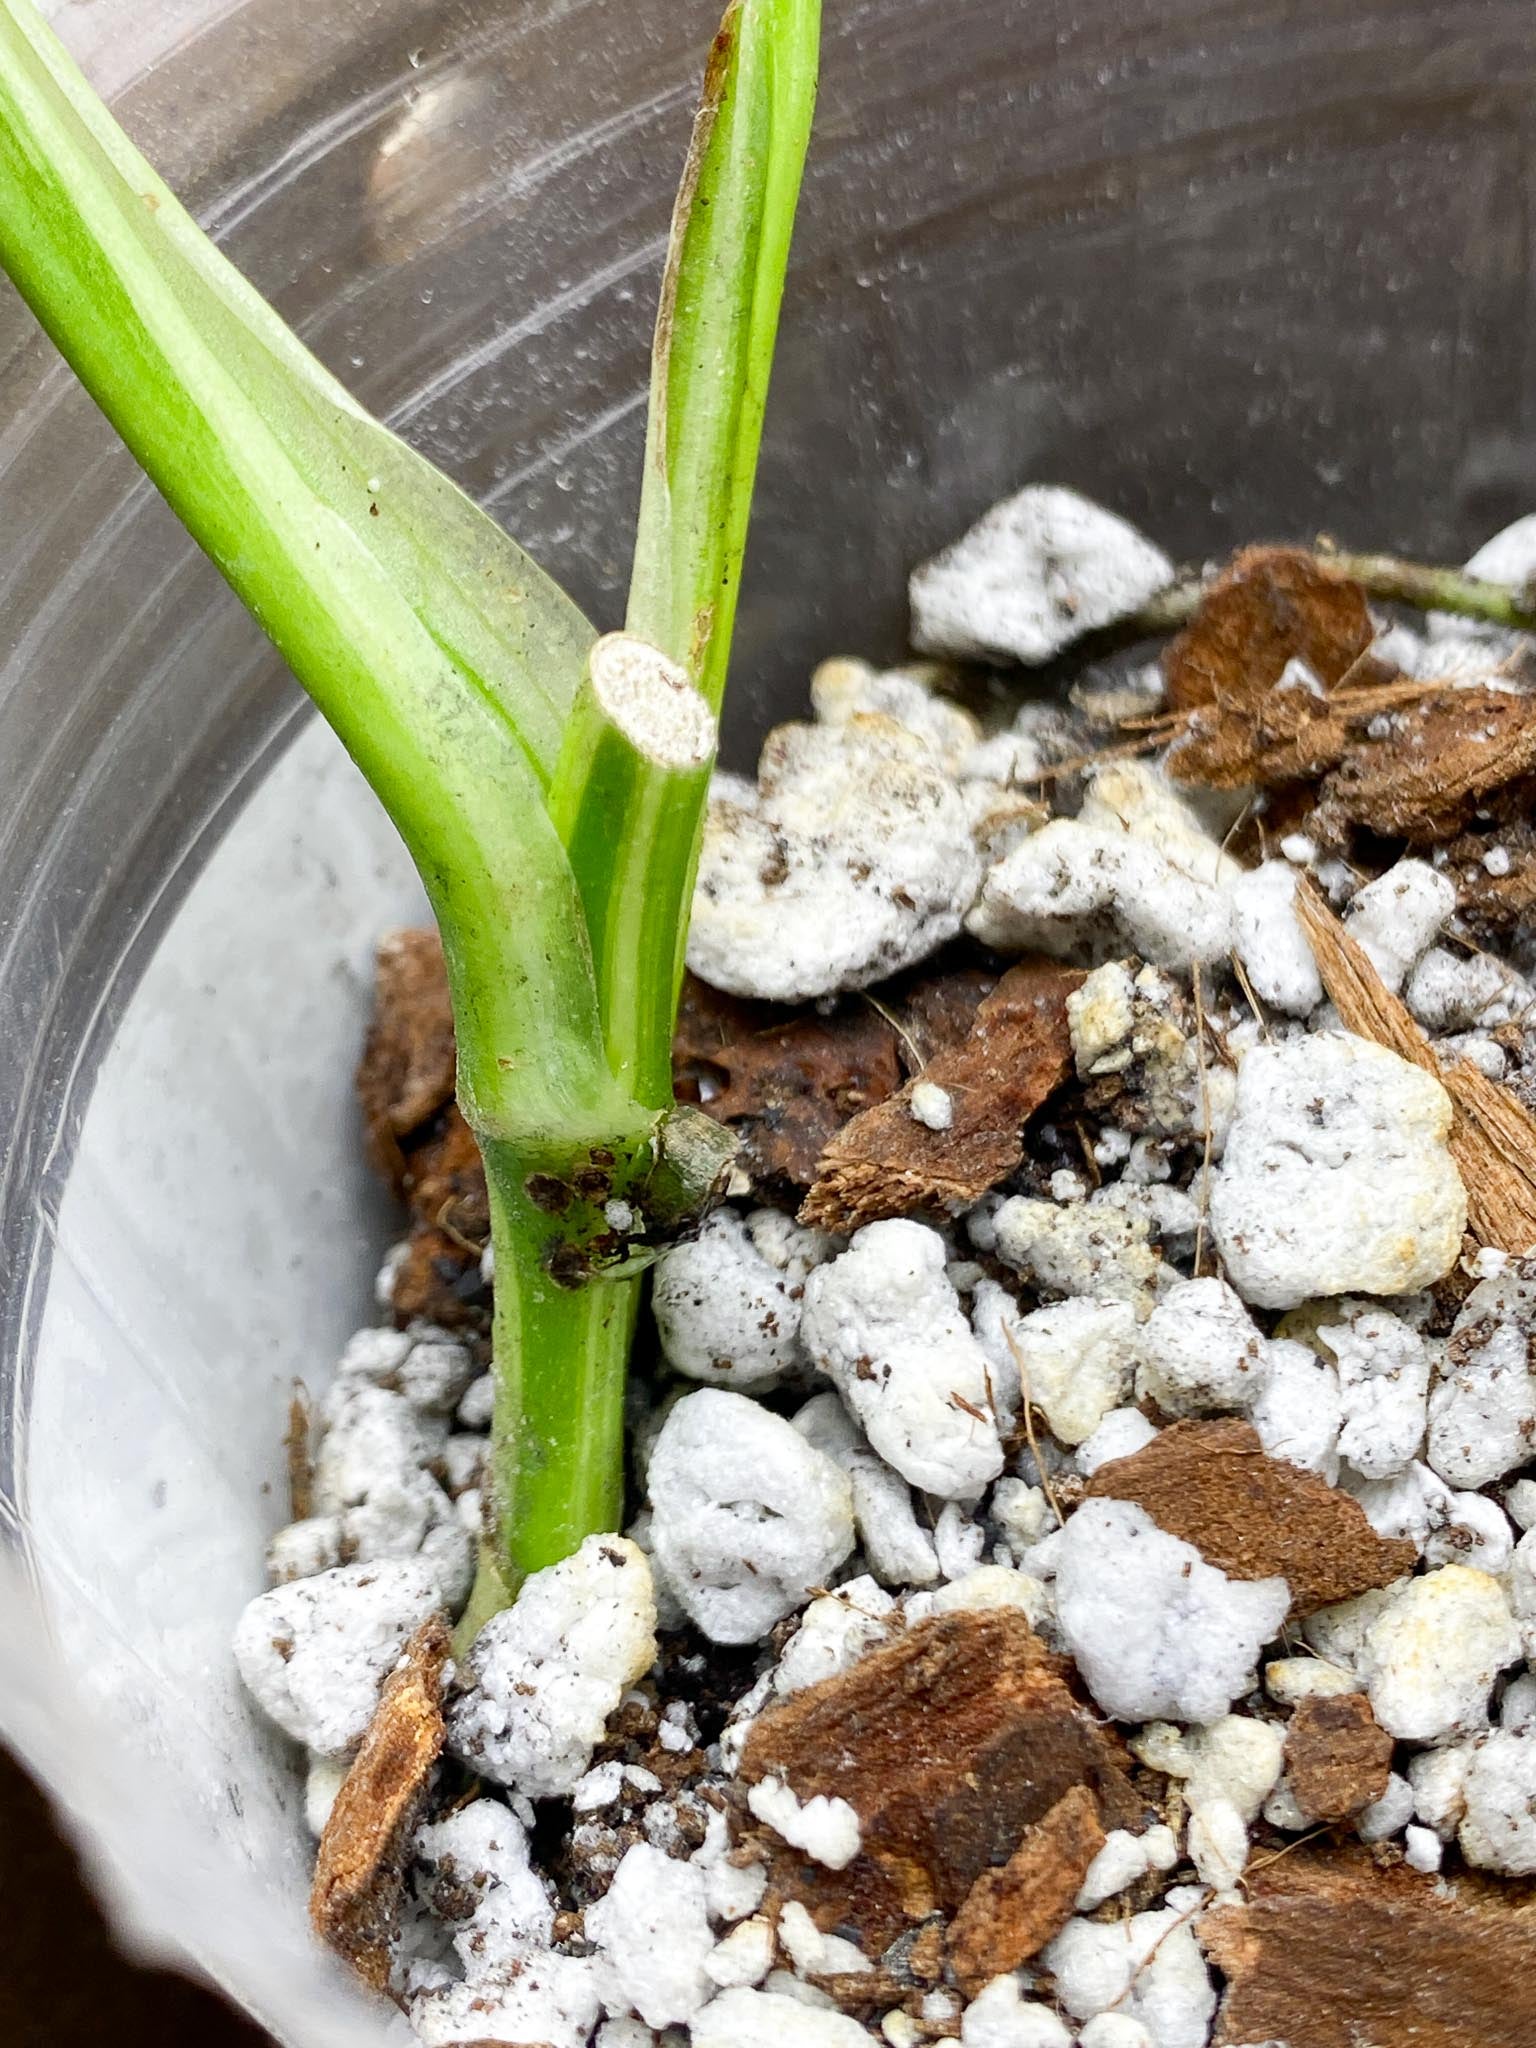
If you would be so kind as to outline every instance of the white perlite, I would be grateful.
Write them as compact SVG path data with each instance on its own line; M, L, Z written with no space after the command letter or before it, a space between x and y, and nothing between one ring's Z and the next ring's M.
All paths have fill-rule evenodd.
M776 1938L772 1922L764 1916L756 1915L737 1924L717 1945L706 1960L705 1967L712 1981L722 1989L760 1984L772 1968L776 1950Z
M1157 1283L1168 1275L1151 1243L1148 1217L1109 1206L1076 1201L1066 1204L1015 1196L1002 1202L990 1221L997 1255L1054 1294L1130 1303L1141 1316L1151 1308Z
M875 1454L834 1391L810 1399L794 1416L794 1427L843 1470L849 1481L857 1538L872 1573L884 1586L929 1586L941 1575L933 1535L918 1519L910 1485Z
M1414 1812L1420 1820L1446 1842L1453 1837L1465 1812L1465 1788L1471 1755L1470 1744L1457 1744L1418 1753L1408 1761L1408 1777L1414 1796Z
M692 2048L869 2048L869 2036L858 2021L834 2010L807 2004L797 1997L772 1991L735 1988L723 1992L694 2019L691 2031Z
M605 2020L600 2026L594 2038L593 2048L657 2048L658 2036L641 2021L631 2016Z
M476 1375L472 1353L446 1331L424 1322L415 1322L404 1332L392 1328L369 1326L355 1333L343 1350L337 1369L338 1385L347 1380L377 1384L401 1394L410 1406L426 1416L449 1416Z
M810 693L817 722L827 725L844 725L855 717L878 713L895 721L929 746L951 776L958 776L981 740L978 721L959 705L932 689L922 670L905 668L878 670L858 658L833 657L821 662L811 677Z
M732 1209L720 1209L705 1220L697 1238L666 1253L656 1264L652 1303L663 1352L672 1368L688 1377L738 1390L765 1390L805 1363L799 1340L800 1296L806 1274L829 1253L832 1242L821 1233L796 1227L774 1212L761 1210L744 1217Z
M1344 1034L1317 1034L1250 1050L1239 1070L1235 1116L1213 1188L1210 1223L1231 1281L1245 1300L1269 1308L1291 1308L1310 1298L1350 1293L1393 1295L1414 1291L1443 1277L1458 1255L1466 1220L1466 1196L1445 1143L1451 1120L1451 1101L1437 1081L1384 1048Z
M803 1803L783 1780L766 1777L753 1786L748 1795L748 1807L755 1817L814 1860L833 1870L843 1870L858 1854L862 1843L858 1812L844 1799L818 1794Z
M1462 1305L1446 1347L1443 1376L1429 1399L1428 1462L1445 1481L1456 1487L1480 1487L1529 1461L1536 1450L1536 1380L1529 1361L1529 1332L1536 1317L1536 1260L1515 1258L1498 1274L1480 1281Z
M310 1754L306 1769L304 1803L305 1826L317 1842L323 1833L338 1794L350 1767L349 1760Z
M589 1766L591 1755L626 1690L656 1659L656 1609L648 1560L635 1543L621 1536L591 1536L573 1556L528 1578L513 1604L486 1623L460 1669L464 1692L452 1703L448 1716L450 1748L482 1776L538 1799L570 1793Z
M1305 1017L1322 1002L1323 989L1313 952L1295 911L1296 870L1285 860L1265 862L1234 880L1231 889L1234 920L1235 950L1258 997L1269 1006L1291 1016Z
M1205 1562L1194 1547L1159 1529L1138 1505L1114 1500L1089 1500L1048 1543L1053 1553L1058 1626L1097 1703L1114 1718L1136 1722L1156 1718L1211 1722L1250 1684L1259 1650L1277 1631L1291 1601L1284 1579L1236 1582Z
M1159 1431L1137 1408L1120 1406L1106 1413L1091 1434L1079 1444L1074 1462L1080 1475L1088 1478L1104 1464L1119 1458L1132 1455L1154 1439ZM994 1496L994 1515L997 1510Z
M1230 1805L1246 1824L1252 1822L1280 1778L1283 1761L1283 1729L1254 1717L1229 1714L1185 1734L1165 1722L1150 1725L1131 1743L1134 1751L1147 1765L1184 1781L1187 1801L1196 1810L1221 1802Z
M868 715L838 726L786 725L771 733L762 752L757 789L714 798L708 808L688 941L688 965L711 985L738 995L792 1003L870 984L911 965L955 935L979 884L980 868L965 805L926 743L887 718Z
M984 1565L932 1591L911 1594L903 1605L907 1622L913 1625L936 1614L1010 1607L1019 1608L1036 1629L1046 1622L1050 1608L1050 1596L1044 1583L1027 1571L1000 1565Z
M542 2048L586 2048L600 2014L596 1966L591 1959L566 1956L530 1945L513 1958L505 1972L469 1983L456 1983L429 1990L410 2001L410 2021L424 2048L456 2048L456 2044L539 2043Z
M850 1668L865 1651L886 1638L896 1602L867 1575L848 1582L810 1603L773 1672L774 1692L786 1697Z
M1268 1371L1267 1345L1237 1295L1222 1279L1204 1277L1180 1282L1169 1289L1141 1331L1142 1362L1137 1375L1137 1394L1174 1416L1190 1416L1246 1408L1262 1390Z
M1417 1456L1424 1439L1430 1360L1423 1339L1401 1319L1373 1304L1341 1302L1341 1321L1320 1324L1317 1336L1335 1357L1343 1419L1337 1450L1356 1472L1367 1478L1384 1478L1400 1471Z
M703 1875L692 1864L674 1859L646 1842L626 1849L606 1894L585 1910L585 1933L604 1958L603 1999L610 2012L636 2011L652 2028L689 2022L717 1989L705 1966L715 1945L708 1917Z
M1500 1672L1521 1659L1521 1637L1502 1587L1490 1575L1458 1565L1449 1565L1401 1584L1370 1622L1357 1660L1377 1721L1392 1735L1403 1740L1434 1742L1487 1727L1490 1692Z
M1217 1998L1193 1931L1193 1917L1204 1895L1194 1888L1171 1890L1164 1908L1138 1914L1121 1923L1100 1923L1074 1917L1043 1953L1042 1964L1053 1973L1058 1999L1078 2020L1086 2020L1113 2008L1146 2027L1157 2048L1205 2048Z
M355 1334L344 1351L339 1376L322 1406L323 1433L314 1465L314 1516L273 1538L274 1576L291 1576L343 1560L360 1563L419 1555L437 1574L445 1606L455 1610L467 1596L472 1576L472 1543L443 1488L425 1467L445 1452L450 1411L473 1377L468 1353L439 1332L420 1324L412 1334L370 1329Z
M554 1906L549 1887L530 1865L527 1833L518 1816L500 1799L479 1798L434 1824L419 1828L414 1843L418 1889L439 1919L454 1927L453 1943L467 1979L474 1982L509 1965L528 1945L547 1946L553 1930Z
M313 1479L313 1504L316 1515L336 1514L365 1505L379 1488L407 1491L420 1483L424 1469L439 1452L447 1434L446 1420L420 1412L402 1393L373 1384L361 1375L349 1374L335 1383L321 1408L323 1432L316 1456Z
M1119 2012L1104 2012L1089 2020L1080 2031L1078 2048L1159 2048L1151 2032L1139 2021Z
M1064 2023L1048 2007L1025 1997L1016 1976L998 1976L985 1986L961 2016L961 2048L1071 2048L1071 2037Z
M833 1974L869 1974L875 1967L856 1943L820 1930L803 1904L792 1900L782 1908L779 1918L779 1939L797 1974L803 1978Z
M1521 1631L1524 1651L1536 1671L1536 1531L1528 1531L1512 1549L1504 1582L1514 1616Z
M1319 1474L1333 1483L1337 1480L1339 1464L1337 1445L1343 1415L1337 1372L1331 1363L1315 1355L1306 1345L1287 1338L1268 1339L1265 1349L1266 1371L1258 1394L1247 1414L1267 1453Z
M1359 1683L1354 1673L1318 1657L1296 1657L1275 1659L1265 1666L1263 1676L1266 1693L1280 1705L1293 1707L1305 1698L1342 1696L1358 1691Z
M1185 968L1226 956L1233 936L1232 902L1224 887L1193 878L1178 862L1149 841L1110 829L1097 829L1076 819L1054 819L989 868L966 926L982 943L1006 951L1037 950L1088 965L1133 952L1160 967Z
M1411 1784L1397 1773L1389 1773L1387 1788L1380 1798L1364 1809L1355 1820L1356 1831L1362 1841L1370 1843L1388 1840L1403 1830L1413 1814L1414 1800Z
M953 655L1011 656L1027 664L1044 663L1080 636L1130 614L1173 580L1173 563L1129 523L1072 490L1053 485L1030 485L992 507L966 534L914 571L909 583L913 645L922 652Z
M1153 1871L1163 1872L1173 1868L1178 1860L1178 1839L1170 1827L1158 1823L1138 1835L1122 1829L1111 1830L1087 1871L1076 1901L1077 1912L1086 1913Z
M1404 1859L1408 1866L1421 1874L1432 1875L1438 1872L1442 1863L1443 1847L1437 1835L1430 1829L1410 1824L1404 1831Z
M323 1756L343 1756L360 1741L372 1718L383 1686L412 1633L443 1605L437 1576L420 1560L399 1560L342 1566L270 1589L248 1603L236 1628L233 1649L242 1680L258 1704L284 1732Z
M925 1127L935 1131L949 1130L953 1121L953 1098L944 1088L930 1081L923 1080L914 1085L910 1099L910 1112L914 1119Z
M1529 982L1506 963L1486 954L1461 955L1439 946L1430 948L1414 970L1404 996L1411 1013L1429 1032L1440 1033L1491 1028L1529 1016L1535 995Z
M1134 1308L1123 1300L1072 1299L1022 1314L1005 1288L988 1278L976 1288L971 1315L977 1339L992 1369L994 1396L1005 1413L1016 1410L1027 1383L1028 1400L1044 1414L1053 1436L1068 1446L1083 1444L1129 1396L1135 1363L1137 1323Z
M832 1381L877 1453L909 1482L943 1498L974 1498L1002 1470L1003 1450L992 1408L988 1360L966 1321L957 1293L946 1275L947 1247L937 1232L912 1221L889 1221L870 1225L856 1234L848 1251L815 1271L806 1282L801 1334L808 1353Z
M1536 1876L1536 1731L1512 1732L1500 1730L1489 1735L1473 1749L1464 1784L1464 1813L1457 1838L1468 1863L1511 1876Z
M1406 858L1356 893L1346 913L1346 929L1370 958L1385 986L1394 993L1400 990L1417 960L1424 954L1456 907L1456 889L1450 878L1424 862Z
M654 1556L690 1617L717 1643L752 1643L804 1602L812 1588L825 1584L854 1546L850 1483L836 1464L781 1417L742 1395L707 1388L686 1396L671 1410L654 1447L648 1474Z

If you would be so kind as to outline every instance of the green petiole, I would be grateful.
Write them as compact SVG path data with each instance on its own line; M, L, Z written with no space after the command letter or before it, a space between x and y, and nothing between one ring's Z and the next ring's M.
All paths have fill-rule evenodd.
M466 1633L512 1596L520 1579L616 1521L622 1502L622 1394L641 1265L713 1192L729 1150L713 1125L672 1103L668 1054L697 841L725 673L783 279L814 97L819 0L734 0L715 40L674 223L658 325L628 638L601 639L563 592L444 476L359 408L201 232L113 121L29 0L0 0L0 263L136 457L260 623L367 776L420 868L444 939L458 1038L460 1103L486 1158L496 1265L492 1520Z

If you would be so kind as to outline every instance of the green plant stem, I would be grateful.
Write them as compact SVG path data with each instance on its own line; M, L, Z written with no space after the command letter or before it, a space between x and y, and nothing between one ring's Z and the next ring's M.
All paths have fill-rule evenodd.
M377 791L419 867L444 941L458 1043L458 1098L486 1160L497 1268L496 1403L488 1503L493 1523L470 1626L510 1598L521 1578L616 1522L621 1506L623 1369L636 1313L634 1272L717 1187L729 1141L699 1113L671 1104L668 1053L697 834L725 669L785 261L814 91L817 0L734 0L717 41L674 230L660 318L632 618L645 661L671 655L677 723L630 720L580 610L446 478L360 408L211 244L113 121L29 0L0 0L0 262L138 460L281 652Z
M589 1534L618 1527L622 1516L624 1388L640 1293L632 1281L597 1281L575 1288L559 1284L546 1269L548 1219L526 1199L524 1163L492 1149L486 1157L496 1264L493 1345L497 1381L491 1457L484 1484L495 1507L491 1529L482 1539L475 1585L455 1640L466 1649L487 1619L511 1600L526 1576L571 1554Z
M670 1046L676 1006L677 879L691 875L698 821L714 754L716 720L682 668L631 635L616 633L596 643L573 708L551 790L550 811L581 887L613 1072L640 1102L659 1109L672 1101Z
M674 213L655 330L646 449L626 630L683 668L716 714L724 693L765 408L793 227L815 102L821 0L732 0L713 43ZM670 1099L670 1039L680 982L708 780L637 748L632 762L605 766L625 828L618 843L583 790L595 760L585 735L569 730L549 797L588 908L604 1032L611 1062L644 1102Z

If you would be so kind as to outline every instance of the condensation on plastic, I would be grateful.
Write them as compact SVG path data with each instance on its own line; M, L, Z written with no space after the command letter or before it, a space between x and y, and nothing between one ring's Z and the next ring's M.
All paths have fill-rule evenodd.
M414 908L414 886L370 800L236 609L8 296L0 304L0 1522L11 1558L0 1617L0 1717L83 1827L138 1938L189 1956L294 2045L381 2041L388 2023L353 2006L304 1944L297 1778L234 1688L225 1644L283 1508L278 1440L290 1378L317 1385L367 1294L386 1224L360 1172L347 1092L373 935ZM1105 499L1190 559L1251 536L1333 534L1453 557L1532 502L1536 457L1531 232L1536 49L1522 0L829 0L825 90L770 420L728 739L741 762L823 651L897 651L904 567L1024 479L1065 480ZM334 368L493 507L608 626L617 622L638 460L646 342L667 210L714 0L62 0L54 17L150 154Z

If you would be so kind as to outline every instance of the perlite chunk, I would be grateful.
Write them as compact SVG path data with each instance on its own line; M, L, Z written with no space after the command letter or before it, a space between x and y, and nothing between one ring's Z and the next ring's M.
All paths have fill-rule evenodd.
M1128 1301L1081 1298L1057 1303L1022 1315L1004 1287L985 1279L974 1292L973 1322L978 1340L992 1366L994 1394L1005 1413L1015 1411L1023 1394L1042 1412L1054 1437L1069 1447L1084 1443L1129 1396L1136 1359L1137 1322L1134 1309Z
M1323 990L1316 962L1295 910L1296 871L1288 862L1271 860L1242 875L1232 885L1236 952L1260 1001L1291 1016L1305 1017L1322 1002Z
M913 646L926 653L1007 656L1032 665L1045 662L1084 634L1130 614L1173 580L1173 563L1129 523L1067 487L1032 484L992 507L966 534L914 571L909 582Z
M771 734L764 746L756 792L738 788L711 801L706 820L688 942L688 964L706 983L740 996L792 1003L870 984L915 963L956 934L981 878L967 808L927 743L887 717L861 716L839 725L786 725Z
M1480 1487L1528 1462L1536 1448L1536 1377L1530 1366L1529 1332L1536 1313L1536 1260L1518 1259L1478 1284L1463 1303L1445 1350L1443 1376L1429 1398L1428 1462L1443 1480L1456 1487Z
M1536 1732L1497 1732L1488 1736L1473 1751L1464 1784L1465 1808L1458 1835L1466 1860L1475 1867L1521 1877L1536 1875Z
M1235 1114L1211 1198L1211 1226L1228 1275L1243 1299L1263 1307L1288 1308L1308 1299L1354 1292L1388 1296L1412 1292L1442 1278L1458 1256L1466 1220L1466 1195L1446 1145L1453 1110L1440 1082L1384 1048L1346 1034L1319 1034L1250 1050L1239 1071Z
M1502 1586L1489 1574L1452 1564L1403 1583L1370 1624L1359 1659L1375 1718L1391 1734L1401 1740L1433 1742L1487 1728L1491 1690L1501 1672L1521 1659L1521 1636Z
M705 1388L687 1396L672 1409L655 1444L648 1471L654 1553L667 1582L695 1623L717 1643L752 1643L824 1585L853 1548L854 1528L849 1480L832 1459L809 1443L788 1421L741 1395Z
M913 1221L877 1221L857 1233L848 1251L812 1273L806 1284L801 1333L808 1353L834 1384L880 1456L913 1484L943 1498L973 1498L1002 1471L1004 1456L994 1412L987 1357L972 1333L946 1271L947 1247L937 1232Z
M689 2022L717 1989L705 1966L715 1943L708 1916L704 1876L693 1864L675 1859L648 1843L637 1843L625 1850L606 1895L586 1909L585 1934L601 1954L604 2003L616 2014L633 2009L653 2028Z
M372 1718L384 1684L412 1633L443 1604L438 1579L423 1561L408 1559L343 1566L272 1588L248 1603L235 1632L234 1654L242 1679L260 1707L288 1734L322 1756L343 1756L360 1741Z
M1200 1891L1180 1887L1170 1892L1162 1909L1140 1913L1122 1922L1096 1922L1074 1917L1043 1953L1043 1964L1054 1975L1057 1998L1076 2019L1085 2020L1112 2009L1144 2024L1159 2048L1205 2048L1217 1997L1194 1933L1193 1910L1202 1902Z
M1027 838L987 872L967 926L982 943L1006 951L1036 950L1086 965L1134 952L1162 967L1181 968L1222 958L1230 951L1233 934L1232 898L1222 886L1193 878L1179 862L1153 844L1123 832L1091 827L1077 819L1057 818Z
M570 1793L590 1765L592 1754L627 1687L647 1671L656 1656L656 1611L650 1568L643 1552L627 1537L591 1536L574 1555L529 1577L514 1603L486 1623L460 1668L464 1689L449 1710L449 1746L481 1776L537 1799Z
M687 1377L743 1391L771 1388L805 1362L799 1339L800 1296L805 1276L830 1251L831 1241L820 1232L798 1228L773 1212L758 1211L744 1217L733 1209L719 1209L705 1220L696 1238L666 1253L656 1264L652 1301L661 1344L670 1366Z
M1285 1579L1235 1581L1205 1562L1195 1547L1159 1529L1139 1506L1124 1500L1087 1500L1049 1543L1054 1555L1059 1630L1097 1704L1116 1719L1136 1721L1158 1718L1203 1722L1214 1720L1250 1683L1260 1648L1277 1634L1291 1602Z

